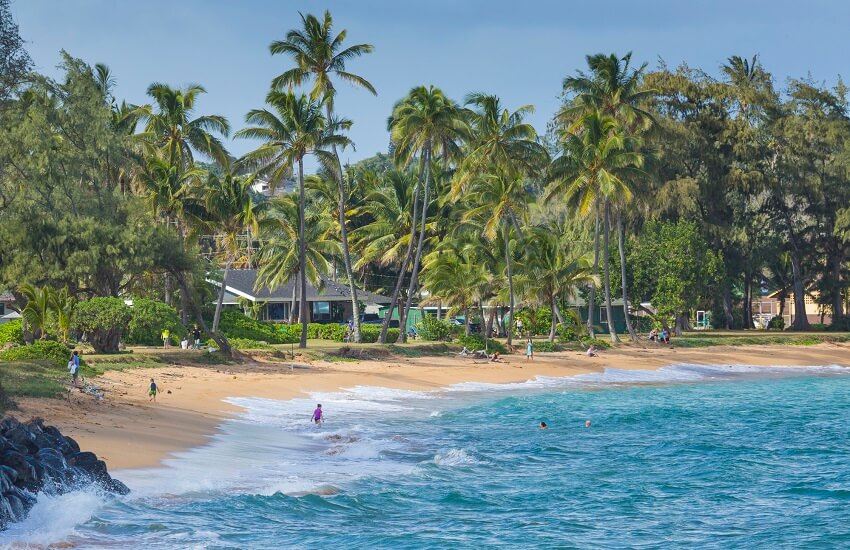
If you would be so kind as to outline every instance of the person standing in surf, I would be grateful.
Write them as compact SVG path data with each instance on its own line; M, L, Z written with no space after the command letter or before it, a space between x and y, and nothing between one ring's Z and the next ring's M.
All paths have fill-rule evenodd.
M311 418L313 422L317 425L321 425L323 420L323 416L322 405L318 404L316 409L314 411Z

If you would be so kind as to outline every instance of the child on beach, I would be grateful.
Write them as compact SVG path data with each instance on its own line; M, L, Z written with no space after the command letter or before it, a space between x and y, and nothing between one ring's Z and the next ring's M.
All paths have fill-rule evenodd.
M318 404L312 415L311 420L317 425L321 425L323 418L322 404Z
M69 371L71 375L72 379L72 385L76 387L78 384L78 378L80 363L80 359L78 351L74 350L68 364Z
M150 398L149 401L151 401L155 402L156 400L156 396L158 392L158 388L153 378L151 378L150 381L149 394Z
M530 338L527 342L526 351L526 356L527 360L532 360L532 362L534 357L533 350L533 343L531 339Z

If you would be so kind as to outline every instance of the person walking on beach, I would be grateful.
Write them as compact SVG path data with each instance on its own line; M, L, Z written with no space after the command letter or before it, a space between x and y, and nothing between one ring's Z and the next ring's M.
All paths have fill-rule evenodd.
M526 349L526 356L527 360L532 360L532 362L534 357L533 348L533 343L531 339L529 338L527 342Z
M197 350L201 348L200 347L201 333L197 325L194 325L192 333L193 338L194 342L193 345L193 349Z
M72 385L76 387L78 386L78 378L80 363L80 359L78 351L74 350L69 360L68 365L69 371L71 375L72 379Z
M161 332L161 337L163 341L163 348L166 349L168 348L170 340L170 331L166 328Z
M149 397L150 397L149 401L151 401L155 402L156 400L156 396L158 392L158 388L153 378L150 379L149 393Z
M323 420L323 416L322 405L318 404L312 415L311 420L317 425L321 425Z

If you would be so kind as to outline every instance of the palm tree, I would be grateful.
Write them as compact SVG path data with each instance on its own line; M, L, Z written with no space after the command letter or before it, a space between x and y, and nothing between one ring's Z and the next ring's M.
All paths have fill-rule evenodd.
M22 316L27 325L28 329L33 335L38 334L39 338L43 340L47 338L47 328L49 321L49 315L51 307L52 288L47 286L39 288L25 282L19 288L20 292L27 298L27 303L21 311Z
M642 76L646 67L645 63L636 68L631 67L631 51L621 58L613 54L594 54L586 57L590 75L579 70L576 76L565 78L563 85L565 93L574 96L559 112L558 119L566 135L583 132L582 128L586 123L585 118L600 115L612 118L628 134L637 134L648 129L655 122L652 114L644 108L644 104L656 91L642 87ZM594 272L598 271L599 255L600 212L605 208L603 204L596 204L594 231ZM616 210L621 264L624 265L624 238L622 217L624 204L620 204ZM623 272L622 284L626 326L633 340L637 340L637 336L631 324L628 314L628 300L627 281ZM592 313L594 306L595 284L591 283L588 308L587 331L593 334Z
M453 314L458 311L463 312L465 320L465 335L470 336L470 308L477 300L480 304L476 291L486 282L487 276L482 265L475 262L474 256L470 254L465 254L463 249L458 247L459 243L448 240L444 240L432 253L428 255L423 263L423 286L430 293L429 303L448 303L451 307L448 314Z
M212 229L216 236L216 246L222 257L223 262L222 284L219 291L212 326L213 333L218 330L228 271L239 254L239 239L247 230L258 233L258 216L265 203L260 202L253 191L254 175L242 177L233 174L231 165L227 163L222 174L208 173L206 179L202 185L194 189L197 201L203 206L206 225Z
M300 312L306 312L305 235L305 211L304 158L311 153L326 165L333 161L333 155L326 149L333 145L344 146L350 143L349 139L335 133L336 129L322 113L324 100L313 101L303 94L297 96L290 91L285 93L272 90L265 99L271 109L257 109L250 111L246 117L247 123L256 125L241 129L235 136L262 140L266 142L243 157L243 161L258 168L258 173L267 175L275 182L282 181L297 164L299 187L299 260ZM300 347L306 349L307 316L302 314L302 331Z
M206 91L202 86L195 84L182 88L174 88L162 83L152 83L146 93L154 99L155 105L144 105L137 108L134 115L144 122L144 130L136 136L150 148L165 151L165 160L173 165L180 164L184 167L190 167L194 161L194 151L225 165L229 155L216 133L227 137L231 128L226 118L219 115L207 115L193 118L197 97Z
M550 169L553 180L547 191L547 200L557 194L565 194L570 202L576 203L580 213L585 216L592 210L602 214L604 227L602 232L604 239L603 248L605 297L609 330L613 342L620 341L612 322L613 316L610 287L610 252L608 244L610 219L610 203L614 201L626 203L631 200L632 192L624 175L633 172L638 173L644 158L636 151L636 139L627 135L612 116L596 112L584 115L581 133L570 133L562 137L565 154L554 161ZM592 319L592 299L589 308L589 319ZM598 231L595 239L598 248Z
M313 80L310 96L313 100L324 100L327 120L333 120L336 89L332 80L337 78L377 95L373 85L362 77L346 70L346 61L373 52L373 46L368 44L357 44L343 49L342 45L348 33L344 29L334 37L332 15L326 10L322 21L312 14L301 15L302 29L288 31L285 40L273 42L270 46L271 53L289 55L297 65L275 78L272 83L273 88L283 90L301 86L305 81ZM336 147L332 143L331 148L335 161L333 172L337 189L337 213L345 268L351 294L354 330L353 337L354 342L361 342L359 311L359 306L349 247L346 211L347 186Z
M256 287L279 288L292 280L300 277L301 268L299 243L300 213L299 203L290 194L272 199L262 214L260 224L260 236L263 243L258 252L257 257L259 265ZM317 288L322 286L322 275L330 270L329 258L338 255L340 251L340 245L331 237L332 225L320 209L307 209L306 233L304 236L306 261L304 270L307 280ZM295 283L289 313L289 324L293 322L295 308L297 284ZM302 325L306 317L306 311L302 307L298 312Z
M56 315L56 321L59 334L63 343L67 343L69 333L76 305L76 299L69 294L69 288L66 286L58 291L54 291L50 293L50 307Z
M433 179L432 163L434 152L439 151L444 161L459 154L459 142L468 134L457 103L451 100L438 88L420 86L412 89L407 96L396 104L388 121L388 126L394 148L394 160L398 166L407 167L417 158L419 163L417 184L414 190L414 210L411 222L411 235L407 253L400 272L382 328L380 341L385 341L386 333L392 313L398 300L402 282L411 258L413 243L417 242L405 307L400 317L401 340L406 341L405 324L417 284L425 235L428 208L430 204L429 179ZM424 187L420 219L418 208L419 187ZM417 241L415 233L419 222L419 237Z
M536 227L529 241L529 249L523 274L518 281L519 292L536 303L549 305L551 312L551 327L549 337L550 342L554 341L557 325L566 323L558 304L562 300L574 297L579 286L584 285L593 280L589 262L583 258L574 259L570 257L567 243L563 242L558 234L548 227Z
M513 112L501 107L500 99L496 96L475 93L467 96L466 104L474 107L464 112L469 123L471 139L467 152L454 177L452 196L457 197L475 175L501 170L509 177L519 177L536 173L549 161L546 149L537 140L537 133L533 126L523 121L525 116L534 112L534 108L530 105L523 106Z
M503 238L509 297L508 301L512 323L515 315L515 298L513 282L511 232L515 230L518 236L522 234L520 221L525 221L528 206L529 196L518 177L507 177L502 173L498 172L477 178L471 184L466 203L468 208L463 215L465 221L478 220L482 225L481 234L492 243L499 237ZM507 331L508 345L512 344L512 329Z

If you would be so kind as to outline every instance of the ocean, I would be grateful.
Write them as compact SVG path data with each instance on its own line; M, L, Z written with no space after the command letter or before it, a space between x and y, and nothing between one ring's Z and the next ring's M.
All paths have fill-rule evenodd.
M417 392L360 387L293 400L231 399L245 411L224 424L208 445L177 454L157 469L112 472L132 489L130 496L115 498L84 489L58 497L42 496L27 520L0 534L0 545L66 543L78 548L511 548L850 547L850 369L833 366L794 368L676 365L656 371L617 371L563 378L537 378L522 384L461 384L438 391ZM319 429L308 421L316 402L322 404L328 420Z

